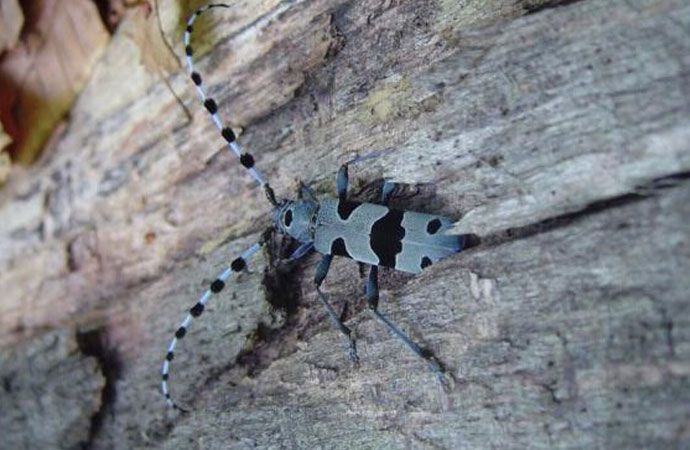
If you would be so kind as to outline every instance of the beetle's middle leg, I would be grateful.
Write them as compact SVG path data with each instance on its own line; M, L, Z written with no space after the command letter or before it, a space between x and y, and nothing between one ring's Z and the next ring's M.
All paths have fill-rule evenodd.
M348 342L349 356L352 362L356 364L358 362L358 358L355 340L353 339L351 330L346 326L343 323L321 290L320 287L323 281L326 277L330 268L332 257L332 255L323 255L321 261L317 267L314 281L319 298L320 299L333 323L346 338Z
M414 353L425 361L429 369L435 374L442 386L447 386L447 381L444 375L444 370L438 362L433 356L427 354L389 319L378 311L378 302L379 298L378 285L378 266L371 266L366 287L366 300L370 310L379 321L388 328L389 332L400 340Z

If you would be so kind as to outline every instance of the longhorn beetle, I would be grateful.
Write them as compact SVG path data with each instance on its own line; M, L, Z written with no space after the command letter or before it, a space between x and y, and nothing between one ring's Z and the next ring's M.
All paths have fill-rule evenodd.
M189 17L184 35L187 70L203 104L230 150L236 154L241 164L264 190L267 198L273 208L272 214L275 230L292 237L301 244L287 260L293 262L313 249L322 255L316 270L314 282L318 296L333 323L347 340L350 360L358 361L356 346L350 330L340 319L322 291L321 285L327 275L333 256L342 256L370 265L365 291L365 296L369 309L380 322L418 356L426 361L429 368L443 384L443 369L432 356L427 356L419 346L378 310L378 265L416 274L434 262L462 250L465 244L465 236L444 234L452 225L452 220L441 216L393 209L386 207L394 191L394 183L383 182L381 204L355 202L347 199L348 165L356 160L343 164L337 172L336 181L337 198L318 198L308 186L300 185L297 200L276 200L273 190L261 174L255 169L253 156L241 150L233 130L220 121L216 102L205 94L201 75L194 70L192 59L193 51L190 40L194 22L198 16L212 8L230 6L223 4L210 4L200 8ZM261 239L249 248L215 279L190 310L169 344L161 372L161 389L169 406L182 410L173 400L168 387L169 371L177 342L184 337L193 318L197 318L202 314L209 299L223 290L229 277L245 269L248 259L267 243L267 232Z

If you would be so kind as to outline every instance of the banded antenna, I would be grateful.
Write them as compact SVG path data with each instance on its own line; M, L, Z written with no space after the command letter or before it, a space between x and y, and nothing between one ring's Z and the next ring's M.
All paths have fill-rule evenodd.
M203 81L201 75L194 69L192 55L193 57L193 49L190 42L195 20L203 13L213 8L229 8L229 5L219 3L217 4L211 4L201 7L191 14L187 21L187 25L184 34L184 41L187 67L187 71L195 86L199 97L205 108L211 116L213 122L226 142L228 149L234 153L239 159L241 164L261 187L264 189L266 196L270 203L274 206L278 205L273 191L268 182L255 167L255 160L251 153L243 152L236 140L236 135L230 126L224 126L218 114L218 106L215 100L207 95L203 87Z

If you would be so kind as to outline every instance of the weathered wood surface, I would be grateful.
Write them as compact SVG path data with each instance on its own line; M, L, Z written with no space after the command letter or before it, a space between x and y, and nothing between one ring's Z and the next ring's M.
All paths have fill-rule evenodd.
M367 314L361 299L362 272L349 260L336 260L326 286L336 305L351 305L348 322L358 338L361 367L352 368L311 287L316 257L309 257L282 281L296 293L297 310L289 313L267 305L290 302L289 290L267 282L261 256L193 325L173 363L171 389L193 412L183 415L165 411L157 389L164 350L181 317L207 283L268 224L266 202L223 145L181 72L169 80L192 113L192 123L156 74L145 70L128 21L122 23L55 149L34 168L14 173L0 194L1 300L0 304L2 448L151 448L687 448L690 444L690 227L690 183L690 7L683 1L361 2L334 0L241 2L202 25L199 66L226 116L246 131L240 138L281 197L293 194L298 177L311 182L320 194L331 194L337 163L374 149L393 148L394 152L351 169L352 191L362 193L380 177L423 184L396 203L460 218L457 230L478 233L483 244L431 267L418 277L382 273L382 309L439 357L457 379L453 391L443 394L423 366ZM161 2L164 27L178 50L181 12L174 3Z

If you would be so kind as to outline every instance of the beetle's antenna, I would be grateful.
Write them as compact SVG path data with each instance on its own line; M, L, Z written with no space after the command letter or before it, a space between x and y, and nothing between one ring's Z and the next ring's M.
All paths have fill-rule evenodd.
M217 294L222 291L228 279L232 274L241 272L246 266L246 260L260 249L266 243L265 236L259 241L245 251L241 256L232 261L231 265L214 280L189 311L177 330L167 349L166 356L161 369L161 390L169 406L180 411L186 412L186 410L178 405L171 396L168 383L171 363L174 357L174 353L177 342L185 337L190 324L194 318L198 318L203 312L207 303L211 296Z
M243 152L236 142L236 135L230 126L224 126L218 114L218 108L217 104L213 98L207 96L202 86L202 78L200 74L194 70L192 57L193 53L193 49L190 44L191 35L193 28L193 24L198 16L210 9L218 7L229 8L228 4L210 4L199 8L188 18L186 28L184 34L184 39L187 67L187 71L196 87L198 95L204 106L211 116L212 120L227 143L229 150L235 153L239 159L241 164L264 190L267 198L274 207L278 205L273 191L269 184L263 177L254 167L255 162L253 156L249 153Z

